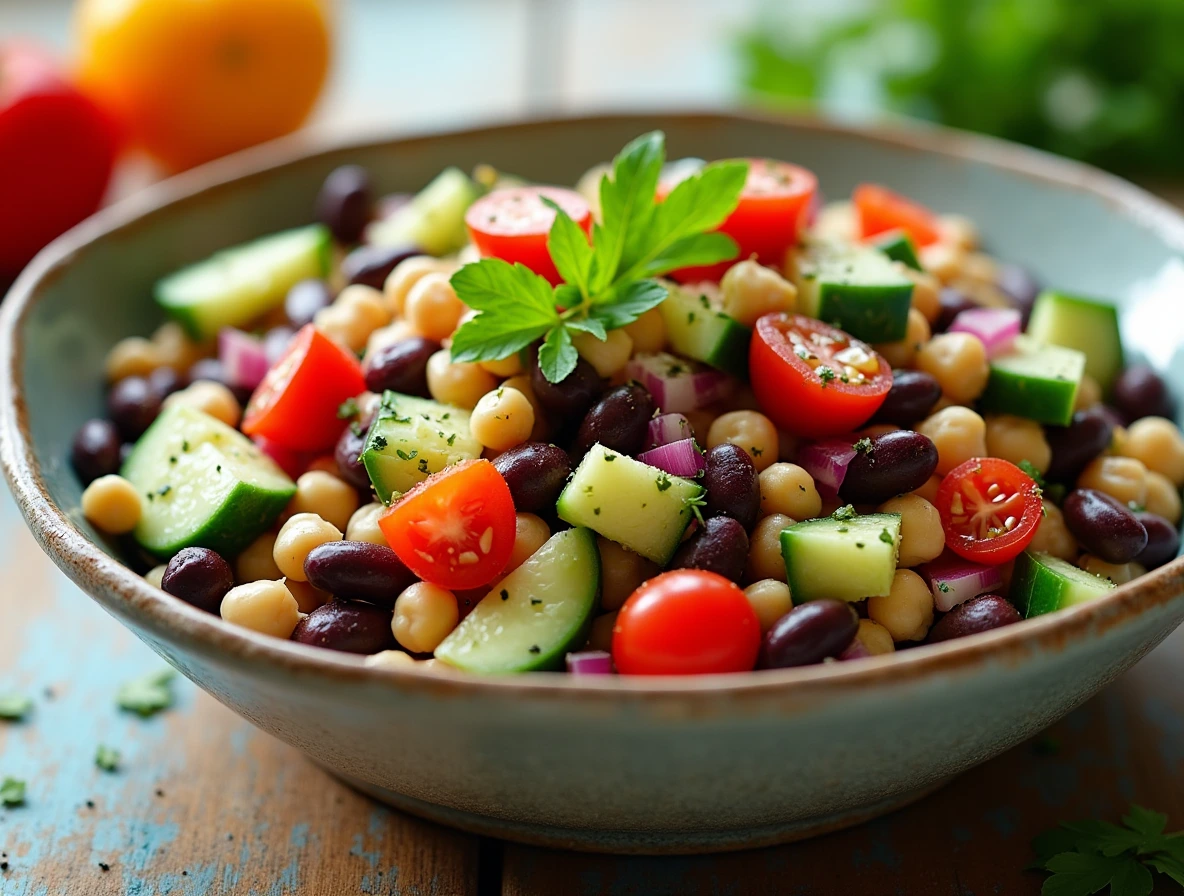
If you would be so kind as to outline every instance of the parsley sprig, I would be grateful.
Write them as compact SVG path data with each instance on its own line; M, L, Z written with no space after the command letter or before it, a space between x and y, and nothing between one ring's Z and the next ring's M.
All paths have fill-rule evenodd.
M170 685L175 675L174 670L166 668L126 682L119 687L116 697L117 704L121 709L132 712L146 718L170 707L174 701Z
M525 266L489 258L465 265L450 280L459 298L478 314L461 326L453 336L450 355L454 361L489 361L507 358L542 338L538 356L540 370L550 382L561 382L579 362L572 334L585 333L604 341L608 331L627 325L666 299L667 289L653 278L681 267L706 265L735 258L739 248L730 237L714 231L736 207L747 176L747 162L725 161L707 165L675 186L662 203L655 202L658 181L665 159L664 135L656 130L636 138L623 149L600 184L601 223L594 225L590 244L582 229L558 206L546 200L557 214L547 239L548 252L564 282L555 287Z

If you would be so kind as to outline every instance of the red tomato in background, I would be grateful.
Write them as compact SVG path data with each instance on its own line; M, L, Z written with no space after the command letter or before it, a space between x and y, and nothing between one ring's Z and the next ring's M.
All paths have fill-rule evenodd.
M919 248L939 241L941 237L937 216L927 208L882 186L871 184L864 184L857 187L852 196L861 238L866 239L894 230L903 230Z
M466 212L465 221L472 241L483 257L495 257L511 263L521 263L556 285L562 281L547 250L547 237L556 217L555 210L543 203L542 198L548 198L565 211L586 234L591 228L591 210L580 194L572 190L558 187L541 186L498 189L475 201Z
M242 431L252 437L261 436L292 452L323 452L333 447L347 422L337 417L341 403L365 391L365 380L360 363L354 354L308 324L298 332L283 355L271 368L252 396L244 414Z
M870 346L823 322L798 314L774 313L759 318L750 345L749 369L752 388L763 411L781 428L795 435L815 438L846 433L858 428L870 418L883 402L893 382L891 368ZM842 381L846 368L854 368L859 376ZM820 374L823 369L829 369L833 377Z
M672 272L670 276L680 282L718 281L734 263L754 256L763 264L781 269L787 249L796 243L817 191L817 177L808 170L789 163L766 159L748 159L749 167L748 176L737 207L718 230L731 236L739 245L739 253L736 259L714 265L685 268ZM678 179L658 184L658 200L662 201L677 184Z
M613 630L612 653L615 666L621 674L652 675L685 675L751 671L755 666L761 642L760 625L754 610L741 589L733 582L715 573L690 569L680 569L664 573L644 583L626 600L618 614Z
M986 457L968 460L951 471L943 478L934 502L939 512L947 545L955 553L977 563L996 565L1011 561L1028 547L1042 518L1043 504L1036 483L1014 464L999 458Z
M516 513L508 485L488 460L478 459L459 463L432 475L395 502L379 519L379 525L387 541L403 563L422 580L451 590L475 588L490 583L502 573L509 559L516 535Z
M45 51L27 44L0 45L0 281L14 277L44 245L97 210L107 189L119 144L115 125L101 108L67 81L59 66Z

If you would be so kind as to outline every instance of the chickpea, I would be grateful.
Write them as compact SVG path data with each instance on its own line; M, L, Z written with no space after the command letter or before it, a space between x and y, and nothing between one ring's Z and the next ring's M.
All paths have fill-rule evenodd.
M368 337L365 352L366 359L388 345L394 344L408 338L421 335L406 320L400 319L386 326L375 329Z
M720 284L723 299L722 308L725 313L745 326L752 327L758 318L767 313L778 312L792 312L796 309L797 288L777 271L750 259L746 259L732 266L725 274Z
M783 530L795 524L796 520L783 514L774 513L764 517L756 524L749 538L749 553L746 573L749 581L754 582L764 579L772 579L782 582L787 582L787 573L781 550L780 535Z
M948 283L961 274L966 255L966 250L952 242L940 241L929 246L919 247L918 256L924 270L934 275L944 284Z
M937 379L945 395L960 403L968 403L978 398L986 387L990 371L986 350L980 339L968 333L957 332L940 334L934 337L917 351L915 361L917 369L927 372Z
M452 592L425 582L416 582L403 591L396 599L391 626L396 641L411 653L432 653L459 622L459 611L456 598Z
M116 474L109 474L96 479L87 486L81 497L81 507L84 517L98 529L108 534L119 535L129 533L137 526L142 514L142 498L130 481Z
M425 337L439 341L452 335L466 310L465 304L459 299L446 274L431 272L421 277L410 289L405 298L404 314L409 323Z
M285 522L277 536L273 549L273 558L280 571L290 580L301 582L307 581L304 569L304 563L310 551L319 545L342 538L342 533L335 526L313 513L300 513L293 516Z
M801 467L791 463L777 462L768 467L759 474L761 501L761 514L779 513L800 520L816 518L821 510L821 498L811 476Z
M225 595L220 606L220 618L254 631L286 639L290 637L300 618L300 613L296 600L282 581L257 581L236 586Z
M920 314L927 324L932 324L941 314L940 294L941 284L937 277L930 273L923 271L917 271L898 263L898 267L913 283L912 305L910 310L915 310Z
M602 537L597 538L601 560L601 609L607 611L617 610L634 591L645 581L657 574L658 568L650 561L616 543Z
M937 558L945 548L945 537L939 513L932 503L914 494L910 494L891 499L880 506L877 512L886 513L897 513L901 515L901 531L898 562L899 567L913 567Z
M921 311L914 307L909 309L906 333L903 339L895 342L877 344L873 348L894 368L905 368L913 366L918 350L929 341L931 334L930 324Z
M611 652L614 626L618 615L617 610L600 615L594 619L591 626L587 645L587 649Z
M500 360L478 362L481 368L496 377L503 379L513 377L523 373L523 368L519 353L514 353Z
M276 534L268 532L261 535L249 544L236 558L234 565L236 579L240 584L262 580L277 580L282 578L282 574L275 562L273 556Z
M108 381L115 382L131 376L147 376L164 363L160 349L152 342L142 337L128 337L117 342L109 351L105 360L105 371Z
M855 639L860 642L869 653L874 656L895 652L895 644L892 636L882 624L871 619L860 619Z
M162 584L163 576L167 568L165 564L159 564L148 571L144 576L145 581L157 588L161 588Z
M1121 454L1141 461L1147 469L1162 474L1177 488L1184 486L1184 436L1172 421L1159 417L1145 417L1135 421L1127 428L1127 438Z
M530 403L534 414L534 425L530 438L535 441L545 441L549 433L549 426L545 414L534 393L530 381L529 374L519 374L508 379L501 383L503 387L515 389L524 395Z
M1162 517L1175 525L1180 523L1182 509L1180 492L1166 476L1154 471L1148 471L1146 480L1147 486L1146 509L1150 512Z
M497 380L475 363L452 362L448 350L444 349L433 354L428 362L426 372L430 395L437 401L470 410L474 408L483 396L497 386Z
M179 372L185 372L205 354L204 347L190 339L182 327L176 321L168 321L160 326L154 333L151 340L157 350L161 365L169 367Z
M976 250L980 242L977 227L971 219L962 215L947 214L939 216L938 228L942 235L943 240L968 251Z
M608 331L606 340L599 340L593 334L579 333L573 337L573 344L580 356L589 362L596 370L599 376L606 378L611 377L624 369L633 352L633 341L623 328Z
M381 503L373 502L362 506L352 514L347 524L345 535L346 540L353 541L362 541L385 546L389 546L378 524L378 518L387 510Z
M1077 488L1092 488L1107 494L1126 505L1145 506L1148 494L1147 469L1141 461L1131 457L1103 455L1093 460L1080 475L1077 481Z
M875 596L868 599L868 616L886 629L895 642L922 640L926 635L934 619L934 601L931 591L921 576L907 569L898 569L894 576L890 593L886 596Z
M622 329L632 340L634 353L653 353L662 351L666 346L667 339L664 319L659 311L655 308L645 312L636 320Z
M1113 564L1089 554L1083 554L1078 561L1078 566L1082 569L1101 578L1107 579L1117 585L1123 585L1146 573L1146 569L1136 562L1130 562L1123 564Z
M365 666L370 668L391 669L411 668L417 665L416 660L407 653L400 650L387 650L366 656L363 661Z
M428 274L437 274L450 275L455 266L448 262L428 255L409 257L395 266L384 283L383 296L389 312L393 315L403 314L406 301L412 287Z
M1100 404L1102 400L1102 390L1096 379L1087 374L1083 374L1079 386L1075 401L1074 410L1085 410Z
M187 406L203 412L231 427L237 427L242 413L241 406L231 390L221 383L208 380L198 380L185 388L169 395L163 402L163 407Z
M926 483L911 493L924 499L932 504L936 502L936 497L943 478L935 473Z
M776 462L779 454L778 434L775 426L765 415L754 411L741 410L726 413L718 417L710 426L707 439L708 447L713 448L726 442L734 443L750 455L758 472L763 471Z
M529 400L520 392L513 388L502 386L487 393L477 402L470 419L471 433L481 444L496 451L505 451L529 439L534 425L534 410Z
M951 406L935 413L917 425L916 429L934 442L938 452L937 475L944 476L955 467L971 458L987 456L985 420L973 411L960 406Z
M306 582L299 582L286 578L285 585L294 598L301 613L309 613L332 600L332 595L327 592L317 588Z
M363 284L350 284L343 289L332 305L317 312L313 318L317 328L336 341L355 352L365 349L369 339L376 330L390 323L391 316L380 292Z
M516 569L544 545L551 535L548 524L541 518L534 514L519 512L516 516L516 531L509 561L501 574L505 576Z
M971 251L966 254L962 265L961 276L970 280L994 287L998 279L998 264L992 257L982 252Z
M788 613L793 607L790 591L787 583L774 579L763 579L753 583L743 590L757 616L762 634L768 631L776 621Z
M1033 552L1044 552L1069 562L1073 562L1077 555L1078 549L1075 538L1069 531L1065 523L1062 510L1050 501L1043 502L1043 513L1029 547Z
M285 510L285 519L300 514L315 514L339 530L344 530L359 504L358 494L354 487L333 474L321 469L312 469L296 479L296 492ZM332 468L336 469L335 462Z
M1051 449L1046 439L1042 426L1034 421L1009 415L993 415L985 418L987 454L998 457L1017 465L1026 460L1042 474L1047 471L1051 462Z

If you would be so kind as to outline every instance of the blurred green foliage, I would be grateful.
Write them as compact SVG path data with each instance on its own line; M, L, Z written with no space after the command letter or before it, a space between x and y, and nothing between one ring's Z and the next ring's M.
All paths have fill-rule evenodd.
M1184 173L1184 0L869 0L830 1L819 18L820 3L779 4L763 15L740 40L743 84L751 100L779 105L815 101L832 113L860 116L886 110L1001 136L1119 170L1178 175Z

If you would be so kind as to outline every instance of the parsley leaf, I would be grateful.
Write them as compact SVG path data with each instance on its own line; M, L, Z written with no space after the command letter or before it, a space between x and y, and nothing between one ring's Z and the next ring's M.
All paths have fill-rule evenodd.
M22 780L6 776L0 784L0 805L7 807L15 807L25 804L26 783Z
M450 282L467 305L481 312L454 332L451 350L453 361L500 360L521 350L543 336L560 321L552 288L546 280L519 263L512 265L499 259L487 258L463 267L453 275Z
M542 201L556 211L556 217L548 236L547 243L548 251L557 270L565 283L578 288L582 297L589 295L589 286L595 259L594 251L584 232L570 217L566 212L550 199L543 197Z
M1053 872L1052 877L1045 881L1041 891L1042 896L1090 896L1110 884L1112 896L1145 896L1151 892L1152 886L1150 875L1135 858L1120 856L1111 857L1090 853L1067 852L1052 857L1045 865L1046 870ZM1130 869L1131 865L1146 876L1146 889L1119 890L1113 889L1119 881L1128 881L1132 873Z
M108 772L114 772L118 770L119 765L121 758L121 753L116 749L100 744L96 750L95 761L96 766L101 769Z
M600 319L593 317L570 320L564 323L567 329L587 333L602 341L607 338L606 326Z
M651 278L626 284L618 290L616 299L611 303L594 304L589 311L590 318L601 322L606 329L613 329L625 326L634 321L647 311L659 305L669 295L666 287Z
M622 263L632 255L638 255L636 245L642 240L640 236L650 225L654 210L658 181L665 156L663 133L656 131L639 136L629 143L614 160L612 177L602 177L599 193L602 221L593 227L593 244L598 258L596 274L591 283L592 293L600 292L613 282ZM627 256L631 243L635 244Z
M32 701L29 697L19 694L0 695L0 720L13 721L22 721L32 708Z
M1031 462L1026 459L1021 459L1017 465L1025 474L1035 482L1038 487L1043 489L1047 486L1043 476L1037 468Z
M173 701L170 684L175 675L173 669L164 669L124 683L119 688L116 699L120 708L129 711L134 712L145 718L170 707Z
M576 367L579 357L567 328L562 325L551 330L539 350L539 367L548 381L554 383L562 382Z

